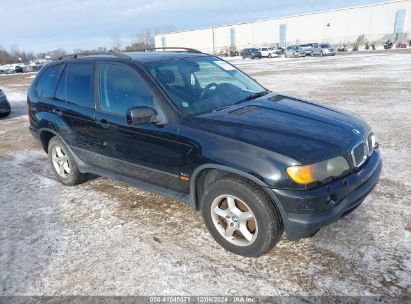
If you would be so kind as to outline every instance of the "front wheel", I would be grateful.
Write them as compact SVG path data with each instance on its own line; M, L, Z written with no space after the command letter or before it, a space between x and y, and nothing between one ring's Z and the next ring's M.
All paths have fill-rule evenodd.
M55 136L50 141L48 147L48 154L49 162L54 173L58 180L65 185L72 186L83 182L86 178L86 174L80 173L74 159L71 154L69 150L62 140Z
M278 210L268 196L256 185L239 177L228 175L217 180L210 185L203 197L201 205L201 212L207 228L210 233L219 244L227 250L236 254L249 257L257 257L262 255L269 251L279 240L283 232L283 224Z

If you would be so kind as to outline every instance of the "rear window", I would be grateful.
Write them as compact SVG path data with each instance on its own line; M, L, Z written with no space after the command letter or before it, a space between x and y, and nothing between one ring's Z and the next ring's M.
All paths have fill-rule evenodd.
M56 93L56 98L74 104L85 107L94 108L94 101L92 97L92 77L93 73L94 65L90 63L77 63L75 64L69 64L66 68L59 82Z
M54 96L54 86L58 76L59 76L63 67L62 63L57 65L54 65L47 68L42 73L37 83L36 90L38 97L53 98Z

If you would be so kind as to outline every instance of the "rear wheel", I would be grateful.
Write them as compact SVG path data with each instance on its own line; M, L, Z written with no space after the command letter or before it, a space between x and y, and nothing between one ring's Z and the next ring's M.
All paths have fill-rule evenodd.
M48 147L48 152L49 162L54 173L58 180L65 185L75 185L83 182L86 178L86 174L81 174L69 150L65 144L59 138L55 136L50 141Z
M257 257L262 255L269 251L279 240L283 232L283 227L280 214L274 205L261 188L250 182L239 177L228 175L217 180L210 185L203 197L201 207L201 212L207 228L216 241L227 250L239 255L251 257Z
M320 56L323 57L324 55L323 51L321 51Z

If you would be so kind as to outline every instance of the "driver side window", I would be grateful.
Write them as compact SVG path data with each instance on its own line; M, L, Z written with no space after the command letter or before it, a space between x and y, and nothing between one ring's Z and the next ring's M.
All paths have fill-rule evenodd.
M152 93L141 76L138 73L138 72L127 66L118 64L99 64L99 97L101 110L107 112L125 116L127 109L138 106L147 106L155 109L159 112L158 106Z

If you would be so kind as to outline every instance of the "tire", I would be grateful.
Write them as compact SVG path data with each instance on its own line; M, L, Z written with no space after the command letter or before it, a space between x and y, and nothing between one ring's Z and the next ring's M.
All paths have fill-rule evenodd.
M272 58L272 54L270 52L268 55L268 58Z
M246 56L244 55L242 55L242 59L246 59Z
M320 56L323 57L324 55L323 51L321 51Z
M49 141L48 150L48 156L50 165L52 170L56 177L62 184L70 186L76 185L81 183L85 180L87 175L80 173L74 159L66 145L62 142L63 141L56 136Z
M201 211L206 227L215 240L225 249L235 254L248 257L258 257L269 251L279 241L284 229L279 211L274 204L262 189L253 183L235 175L228 175L214 181L207 189L202 198L201 207Z

